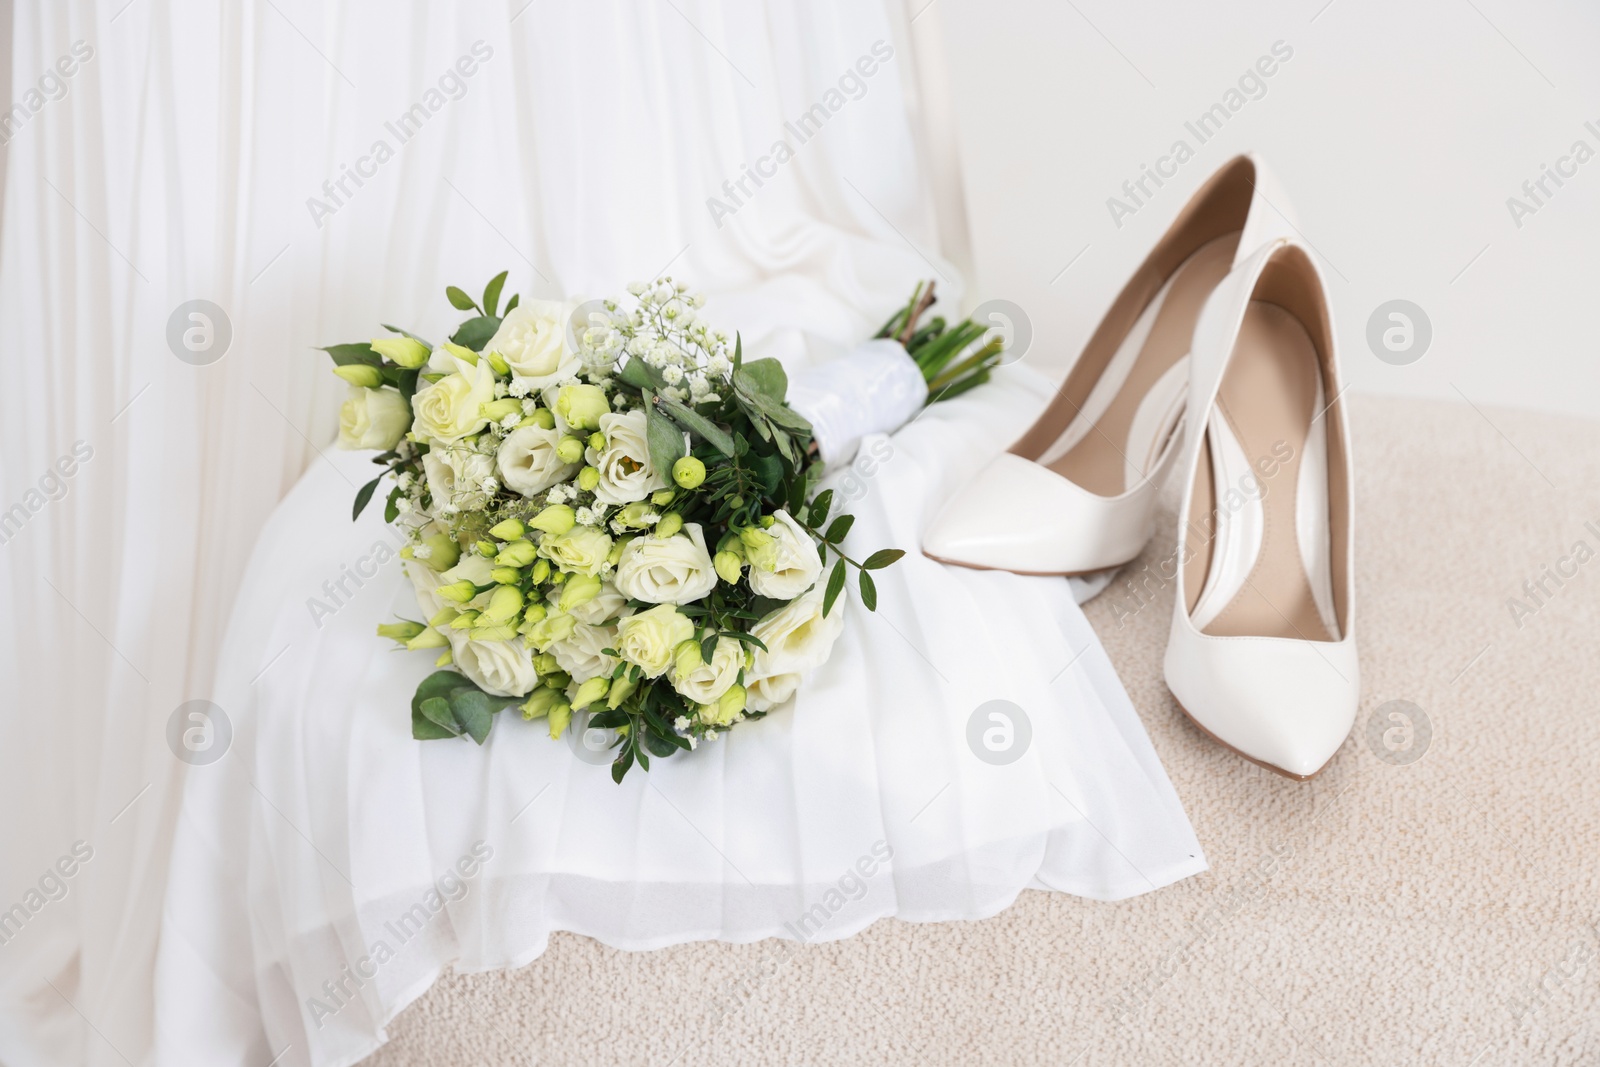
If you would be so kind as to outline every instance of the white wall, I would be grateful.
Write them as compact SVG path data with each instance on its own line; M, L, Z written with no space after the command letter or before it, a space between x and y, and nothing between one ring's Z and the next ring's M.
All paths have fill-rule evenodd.
M1027 362L1054 375L1065 371L1108 303L1192 190L1217 166L1241 150L1262 152L1293 199L1301 231L1328 265L1347 375L1355 389L1600 415L1600 63L1600 5L1511 0L1306 0L1213 5L1067 0L932 0L948 38L976 272L969 303L1002 296L1023 306L1037 331ZM1378 360L1366 342L1367 319L1381 303L1398 298L1416 302L1432 321L1432 346L1415 364L1394 366ZM1293 53L1207 144L1185 129L1280 40ZM1118 229L1106 201L1182 137L1196 156ZM1515 223L1505 201L1582 140L1596 153L1534 213Z

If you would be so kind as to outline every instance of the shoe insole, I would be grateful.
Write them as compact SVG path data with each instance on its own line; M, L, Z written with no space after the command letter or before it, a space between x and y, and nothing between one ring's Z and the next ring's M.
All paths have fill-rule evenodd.
M1166 441L1130 441L1140 407L1156 386L1190 351L1194 328L1207 298L1230 270L1239 234L1234 232L1206 243L1181 265L1163 289L1155 318L1114 397L1086 431L1079 429L1082 438L1063 455L1046 463L1050 469L1092 492L1106 497L1117 496L1133 488L1138 478L1148 474ZM1160 427L1170 436L1176 421L1145 418L1137 419L1141 426ZM1095 408L1093 394L1085 406L1085 416ZM1183 392L1180 387L1173 399L1181 406ZM1107 376L1117 372L1109 365Z
M1259 301L1250 302L1219 390L1213 422L1204 440L1192 494L1190 528L1185 532L1193 554L1186 564L1185 581L1191 614L1202 632L1214 636L1261 636L1334 642L1329 566L1325 431L1312 421L1320 417L1321 367L1314 344L1302 323L1282 307Z

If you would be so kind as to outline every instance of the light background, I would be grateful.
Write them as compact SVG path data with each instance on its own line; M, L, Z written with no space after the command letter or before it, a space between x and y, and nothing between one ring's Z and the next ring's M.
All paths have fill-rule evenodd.
M1600 5L1489 0L1368 0L1126 5L1104 0L934 0L917 18L938 17L946 34L975 266L968 302L1005 297L1024 308L1037 332L1027 362L1056 376L1064 372L1110 301L1189 195L1210 172L1238 151L1261 152L1289 194L1303 234L1327 264L1345 369L1353 391L1416 395L1600 416L1600 346L1593 309L1600 276L1600 156L1591 160L1518 229L1505 202L1581 138L1600 154L1600 90ZM1294 49L1259 99L1249 100L1146 205L1117 229L1105 202L1181 137L1198 144L1183 127L1220 98L1278 40ZM1375 358L1365 339L1367 320L1377 306L1396 297L1416 302L1432 320L1433 343L1418 363L1394 367Z

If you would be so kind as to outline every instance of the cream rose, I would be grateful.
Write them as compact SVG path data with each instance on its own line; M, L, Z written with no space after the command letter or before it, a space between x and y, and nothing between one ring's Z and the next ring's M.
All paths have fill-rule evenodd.
M602 650L616 647L618 631L616 626L600 626L578 623L569 637L550 646L549 650L563 670L577 683L610 674L619 662L615 658L604 654Z
M615 647L625 661L640 667L649 678L659 677L671 666L676 648L683 641L691 639L695 633L694 623L671 605L663 604L623 619L618 624L618 643Z
M495 464L493 455L481 453L466 445L435 445L422 458L424 472L435 507L451 505L460 510L471 510L482 506L489 498L482 488L484 479L495 476Z
M632 538L623 550L616 569L615 586L625 597L653 603L687 604L706 596L719 580L705 544L701 525L692 523L684 526L681 534L663 538L649 535Z
M598 574L605 564L612 547L612 538L601 530L588 526L574 526L565 533L558 535L543 535L537 552L564 571L589 575Z
M386 451L395 448L411 424L412 416L410 407L398 391L386 388L374 389L352 386L348 398L340 408L339 446L346 449L372 449Z
M580 357L566 345L567 321L576 305L543 300L530 300L520 304L504 317L496 333L483 348L485 352L497 352L505 361L516 379L526 380L531 388L538 389L562 380L575 377L581 365Z
M801 681L801 674L797 672L787 672L747 681L747 708L754 711L769 711L791 698L797 690Z
M744 664L743 645L732 638L718 638L710 662L702 659L698 649L692 642L674 657L671 678L675 690L687 699L702 705L715 703L737 680L739 672Z
M469 679L489 694L505 697L521 697L530 692L538 683L538 675L532 661L532 652L520 638L508 641L472 641L463 631L447 629L443 631L449 641L455 665Z
M815 544L806 530L783 509L774 514L775 523L765 531L774 539L776 552L774 569L768 570L753 564L748 571L749 585L758 595L790 601L814 585L821 571L821 559Z
M802 672L820 665L828 658L833 645L843 628L844 602L842 596L826 618L822 612L824 596L821 589L812 590L758 621L749 632L766 646L764 650L757 650L750 674L750 678L765 678L780 674Z
M448 444L481 430L488 424L488 418L481 413L482 405L494 400L494 373L487 360L481 359L474 365L451 356L458 369L442 378L419 389L412 399L414 417L413 430L420 436Z
M600 479L594 491L596 499L606 504L619 505L643 500L653 492L668 486L667 472L655 471L650 460L646 433L647 419L643 410L623 413L609 412L598 417L599 430L606 438L606 446L600 450L590 450L588 460L599 469Z
M562 435L555 429L546 429L533 425L519 427L503 439L494 460L503 482L508 488L531 499L570 477L581 464L563 464L555 452Z

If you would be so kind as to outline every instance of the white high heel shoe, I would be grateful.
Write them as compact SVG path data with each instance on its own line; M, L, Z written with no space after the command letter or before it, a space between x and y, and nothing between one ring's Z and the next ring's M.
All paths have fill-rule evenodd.
M1181 549L1174 614L1164 665L1167 685L1181 707L1209 736L1248 759L1287 777L1304 780L1322 770L1353 726L1359 700L1359 669L1354 635L1353 512L1349 436L1326 288L1312 256L1298 241L1281 238L1242 263L1214 292L1194 332L1179 525Z
M1238 156L1223 166L1193 196L1111 305L1051 404L1024 435L948 501L923 536L923 553L942 562L1028 574L1079 575L1119 566L1136 558L1152 534L1159 489L1175 459L1186 398L1190 336L1207 298L1232 267L1292 228L1280 211L1288 204L1256 156ZM1028 510L1022 521L995 523L994 514L1015 514L1020 501Z

